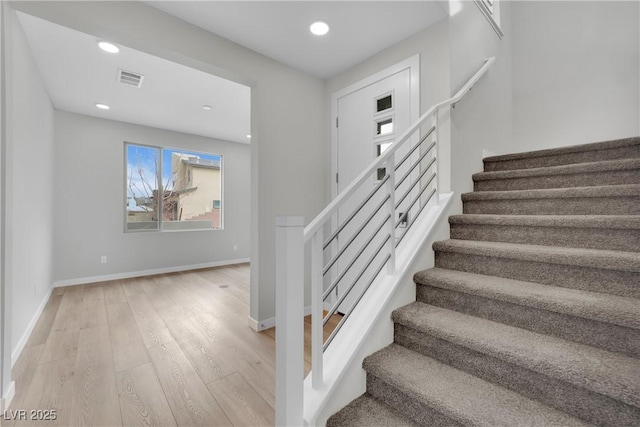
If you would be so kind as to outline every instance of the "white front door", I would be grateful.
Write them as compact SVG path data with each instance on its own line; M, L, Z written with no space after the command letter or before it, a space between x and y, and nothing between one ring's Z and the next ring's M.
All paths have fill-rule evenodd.
M390 146L393 141L405 131L418 116L416 93L412 91L416 70L408 66L394 66L387 75L370 79L361 86L335 97L334 106L336 117L335 147L336 195L343 190L370 164ZM339 234L335 248L335 252L348 246L332 274L334 281L346 267L349 272L339 281L335 294L335 300L341 297L353 282L358 278L356 285L339 307L339 311L345 313L350 308L372 277L372 272L384 259L385 249L373 259L368 272L360 277L360 272L367 266L386 236L384 232L378 233L363 251L362 247L379 228L383 222L387 211L383 209L374 216L357 237L354 237L372 213L384 200L384 189L380 189L357 215ZM386 174L387 170L380 168L370 179L370 183L360 188L353 199L340 208L337 217L338 225L343 224ZM406 148L396 154L396 159L401 158L409 150ZM401 176L406 172L399 170L395 173ZM352 264L351 260L357 256L357 261Z

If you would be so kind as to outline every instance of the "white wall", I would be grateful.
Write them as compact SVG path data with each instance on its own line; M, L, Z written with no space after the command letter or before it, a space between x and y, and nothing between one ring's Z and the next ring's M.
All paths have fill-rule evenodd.
M11 376L11 286L4 286L7 282L5 263L5 238L6 180L5 176L6 170L7 123L6 94L6 79L7 75L6 64L8 43L6 34L9 8L6 3L0 3L0 411L4 411L8 403L13 384Z
M251 317L258 321L274 317L275 245L275 216L280 215L302 215L308 221L316 215L327 201L326 196L326 136L323 81L280 64L248 49L138 2L17 2L12 5L21 11L167 59L252 86L252 133L251 156L252 165L251 208Z
M513 2L501 2L501 27L505 35L501 40L474 2L470 1L459 1L460 10L450 17L449 33L451 64L451 94L455 93L481 66L485 58L496 57L496 61L484 76L457 106L451 112L451 142L452 188L457 194L473 190L471 174L482 171L482 158L488 155L513 152L512 125L513 117L512 106L511 48L512 44L512 29L510 13ZM461 204L458 196L457 201Z
M350 85L366 78L416 54L420 54L420 70L421 74L420 89L420 98L421 112L438 102L448 98L449 92L449 66L448 25L447 20L443 19L431 26L411 36L342 73L327 80L327 105L330 110L330 99L332 94ZM329 117L328 126L332 125L332 121Z
M53 221L52 217L54 193L53 178L53 108L34 61L24 34L14 13L12 12L9 83L11 90L7 99L7 108L11 110L7 158L7 210L6 256L10 279L12 290L11 346L13 352L22 344L39 308L48 296L52 284L53 268Z
M524 1L512 3L513 27L513 64L515 121L514 136L521 151L577 144L638 135L640 110L639 101L639 50L640 36L639 1L589 1L543 2Z
M368 59L341 73L327 80L326 96L327 112L327 127L330 128L335 125L335 119L331 117L331 95L347 87L413 56L419 53L420 59L420 114L424 113L430 107L450 97L450 66L448 35L448 19L443 19L429 27L416 33ZM449 112L444 112L440 118L440 153L441 159L448 159L449 149ZM441 180L441 189L446 192L450 186L448 180ZM336 184L332 176L328 176L328 191ZM331 157L331 146L327 144L327 158Z
M83 282L90 278L151 270L230 261L249 258L250 248L249 224L250 220L250 149L248 145L222 141L186 134L65 112L55 111L55 159L54 247L55 259L54 278L55 282ZM124 141L135 143L219 154L223 155L224 230L168 232L124 232L125 169L124 158ZM106 254L108 262L102 265L99 258Z

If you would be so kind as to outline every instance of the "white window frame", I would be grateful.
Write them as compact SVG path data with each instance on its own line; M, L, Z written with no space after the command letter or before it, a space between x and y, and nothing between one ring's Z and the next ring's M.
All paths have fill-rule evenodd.
M125 233L156 232L170 233L181 232L185 232L220 231L224 230L224 201L225 197L224 192L224 155L197 150L167 147L124 141L123 147L124 177L124 216L123 227ZM163 228L163 214L159 215L156 228L144 229L128 229L128 178L128 146L136 146L158 150L158 155L159 165L156 171L156 185L163 187L162 174L163 152L166 150L173 150L178 152L182 152L202 154L220 157L220 198L218 199L220 204L220 225L217 229L213 227L201 228L175 229L169 230ZM163 198L159 197L159 204L158 211L163 212Z
M502 38L504 37L504 33L500 26L500 0L474 0L474 1L482 13L487 19L490 24L499 37Z

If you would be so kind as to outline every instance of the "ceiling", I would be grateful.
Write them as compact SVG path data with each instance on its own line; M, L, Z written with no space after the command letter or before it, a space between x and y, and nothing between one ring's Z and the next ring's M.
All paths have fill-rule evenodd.
M242 143L250 143L250 88L212 75L123 46L117 54L110 54L98 49L98 38L22 13L17 14L54 107L60 110ZM146 1L147 4L263 54L277 61L322 78L329 78L447 16L439 1L238 1ZM117 77L119 69L144 75L141 89L119 84ZM318 19L327 22L332 30L325 36L319 37L309 33L309 25ZM105 111L95 108L96 103L108 104L111 108ZM203 110L203 105L210 105L212 110Z
M447 16L441 1L350 1L145 1L147 4L265 55L292 67L325 79L335 75ZM311 23L321 20L329 24L331 32L321 37L312 35L309 30Z
M98 48L96 37L83 33L19 12L18 15L47 91L55 108L76 113L241 143L249 143L247 136L250 132L250 91L249 87L122 46L117 54L107 53ZM142 86L137 88L121 84L117 78L119 69L143 75ZM95 103L108 104L111 108L107 111L96 108ZM203 110L203 105L212 106L211 110Z

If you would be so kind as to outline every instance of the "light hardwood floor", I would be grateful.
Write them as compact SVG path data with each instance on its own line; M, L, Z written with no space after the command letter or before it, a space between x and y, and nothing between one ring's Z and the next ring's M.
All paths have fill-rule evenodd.
M40 421L10 419L1 420L2 426L53 425L72 426L258 426L274 424L275 391L275 334L273 330L256 333L247 326L249 297L249 264L231 266L55 289L13 370L17 392L9 410L9 416L25 409L28 419L32 410L56 410L56 420ZM309 370L309 344L305 343L305 370ZM336 316L328 326L327 334L340 318ZM305 337L309 339L308 320Z

